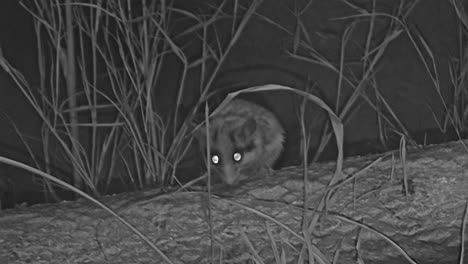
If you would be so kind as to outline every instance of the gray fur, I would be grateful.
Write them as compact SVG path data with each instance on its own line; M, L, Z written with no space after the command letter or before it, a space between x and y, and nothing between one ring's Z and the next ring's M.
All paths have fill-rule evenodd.
M241 180L248 178L252 174L264 169L270 170L283 149L284 134L284 130L280 123L273 113L258 105L242 99L234 99L209 120L210 130L210 143L212 159L209 162L212 167L212 171L215 176L219 176L227 185L235 185ZM238 151L242 158L240 161L236 161L234 155ZM220 159L217 165L212 162L214 155ZM206 136L206 128L201 128L202 137ZM206 147L205 139L201 139L202 144Z

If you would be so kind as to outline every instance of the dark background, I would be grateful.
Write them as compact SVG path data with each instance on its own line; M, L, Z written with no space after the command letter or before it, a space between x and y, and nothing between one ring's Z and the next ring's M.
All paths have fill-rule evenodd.
M230 86L239 88L270 83L281 84L302 89L312 80L316 85L315 93L331 105L335 100L337 75L321 66L300 62L288 56L285 51L291 48L292 42L291 37L265 23L253 21L249 25L227 60L219 77L216 82L217 86ZM390 104L394 112L412 134L418 143L436 143L455 138L441 134L434 117L433 111L440 120L444 113L441 99L407 36L401 33L388 47L376 75L380 91ZM451 90L448 69L449 61L458 56L458 27L456 14L449 1L425 0L416 5L407 22L423 36L434 54L444 99L450 103ZM8 75L0 69L0 155L28 163L29 157L22 142L13 128L13 124L27 138L32 142L33 150L41 153L33 141L39 138L40 120ZM4 55L33 85L38 82L36 43L31 16L15 0L3 0L0 6L0 46ZM332 18L353 14L341 1L322 0L313 2L307 13L302 16L316 48L332 60L337 61L340 54L340 40L347 23ZM378 140L378 130L375 111L363 103L345 128L346 154L353 155L384 151ZM277 114L288 132L288 140L282 165L298 164L294 153L298 152L298 125L294 107L297 101L294 96L283 92L274 92L259 96L265 105ZM14 198L9 197L9 204L35 200L38 189L38 179L18 169L0 163L0 178L7 179L9 193L15 193ZM270 1L264 1L259 11L292 30L295 22L288 9L292 6L286 1ZM318 115L316 108L310 107L308 115L311 119L310 126L315 139L320 135L320 127L314 127L323 116ZM162 86L170 87L175 81L171 73L177 66L166 69ZM377 7L383 11L391 12L396 1L377 1ZM366 33L364 22L352 37L355 42L362 42ZM173 99L173 92L161 90L161 101L166 103L169 108ZM189 92L183 103L189 107L193 100ZM378 30L385 32L386 24L384 20ZM398 146L396 141L389 144L390 149ZM330 154L322 159L332 158L334 154ZM348 58L352 64L352 52ZM189 80L187 87L189 91L191 85Z

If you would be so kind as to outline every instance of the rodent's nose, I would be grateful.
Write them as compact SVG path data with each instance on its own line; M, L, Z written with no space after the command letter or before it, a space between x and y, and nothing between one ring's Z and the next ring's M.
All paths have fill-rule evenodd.
M235 178L225 178L225 183L231 186L233 186L237 184L238 182L239 181Z

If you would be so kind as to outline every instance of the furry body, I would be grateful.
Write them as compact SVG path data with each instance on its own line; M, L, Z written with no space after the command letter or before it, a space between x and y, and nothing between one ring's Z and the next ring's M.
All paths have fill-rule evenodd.
M284 135L284 130L276 117L268 110L256 104L240 99L234 99L229 104L224 107L209 120L209 143L211 155L210 165L215 176L219 176L227 185L235 185L241 180L247 178L249 174L258 173L262 170L270 170L274 163L278 158L283 148ZM206 128L202 128L203 137L206 138ZM208 146L205 139L202 139L203 145Z

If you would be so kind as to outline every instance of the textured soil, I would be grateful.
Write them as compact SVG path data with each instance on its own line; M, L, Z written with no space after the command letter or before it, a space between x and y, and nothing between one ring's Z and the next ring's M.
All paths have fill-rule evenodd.
M346 179L337 185L327 204L327 212L314 212L335 169L335 163L312 164L308 170L308 220L315 219L319 222L309 234L314 253L330 260L339 252L338 263L355 263L360 259L370 263L458 263L460 256L460 238L462 222L468 197L468 152L460 141L447 144L408 150L406 165L408 195L404 192L402 163L398 158L398 152L348 159L343 167ZM302 169L291 167L277 171L267 178L253 179L237 188L215 188L210 198L204 191L165 193L156 190L105 197L101 200L145 235L174 263L210 263L210 256L218 263L251 263L256 254L265 263L275 263L275 249L289 263L297 263L304 239L301 225L303 218L304 187ZM76 202L65 202L12 209L0 212L0 263L164 263L163 258L115 218L89 201L81 200ZM375 164L365 171L359 172L376 159ZM307 249L302 256L307 257Z

